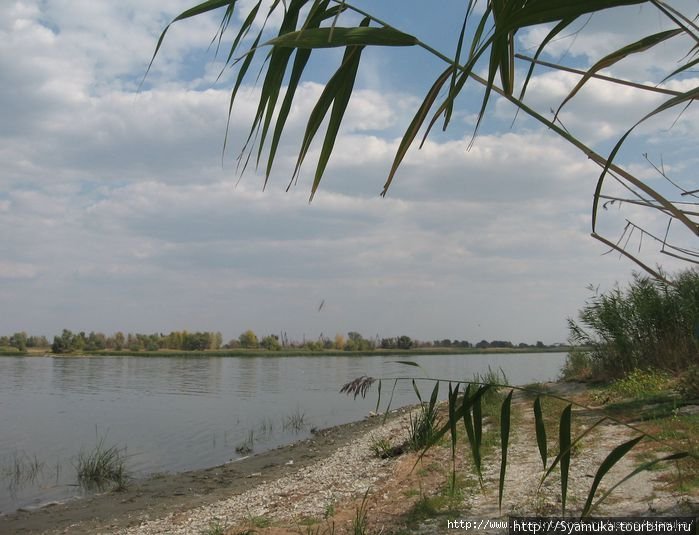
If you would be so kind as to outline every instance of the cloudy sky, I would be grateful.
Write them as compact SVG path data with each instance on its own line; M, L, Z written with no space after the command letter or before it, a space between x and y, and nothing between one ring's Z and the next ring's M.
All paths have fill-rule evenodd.
M365 51L348 114L320 190L311 204L308 199L319 142L312 147L297 185L286 192L308 113L340 58L338 49L316 54L289 120L270 182L263 192L263 177L252 168L240 179L234 162L256 107L259 90L252 77L233 110L228 150L221 156L233 70L216 80L223 63L208 46L218 27L220 13L173 25L143 87L138 88L164 25L193 1L3 0L0 13L0 335L21 330L51 336L62 330L151 332L177 330L220 330L228 340L250 327L260 334L287 332L292 339L358 331L369 337L406 334L425 340L445 338L559 342L567 339L566 322L589 297L588 284L605 289L629 279L634 266L589 237L591 200L599 170L583 155L520 114L513 126L514 110L506 101L494 100L474 147L468 150L480 97L477 85L466 89L447 133L436 132L422 150L411 149L386 198L378 197L401 136L417 106L444 65L419 48ZM663 97L595 81L568 106L561 117L566 127L604 155L636 120L662 102ZM676 112L641 127L618 160L659 188L664 184L641 155L646 153L686 186L695 181L698 116L691 108L677 120ZM579 33L569 32L551 45L546 59L583 67L641 35L668 27L650 7L634 7L592 18ZM464 2L414 3L394 1L364 3L391 23L448 53L454 49ZM611 72L653 85L681 59L688 44L677 39L651 52L652 62L629 58ZM575 75L537 69L528 94L529 103L547 115L577 81ZM625 206L603 212L602 228L615 239L630 213L662 226L664 221ZM519 35L521 50L530 52L546 31L536 27ZM242 0L231 26L238 26L253 2ZM698 85L692 74L668 85L677 89ZM679 265L650 251L650 265L661 261L671 271ZM698 4L690 0L680 4L691 14Z

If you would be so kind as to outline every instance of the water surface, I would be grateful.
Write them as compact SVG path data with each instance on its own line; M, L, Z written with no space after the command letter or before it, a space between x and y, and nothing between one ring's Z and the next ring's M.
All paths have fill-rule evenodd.
M409 358L421 365L421 369L395 363L405 357L374 356L152 357L0 357L0 514L78 495L75 466L78 453L90 451L101 438L106 446L125 448L129 472L138 478L158 472L172 472L209 467L239 458L236 448L252 436L255 453L306 437L312 428L322 428L361 419L376 407L376 388L364 399L353 400L337 392L343 384L361 375L388 378L403 376L468 379L492 369L503 369L512 385L555 379L565 359L565 353L517 354L426 355ZM393 407L418 402L408 380L396 388ZM417 381L427 397L433 384ZM383 384L382 407L388 399L389 384ZM302 426L290 425L302 419ZM17 478L17 466L23 474Z

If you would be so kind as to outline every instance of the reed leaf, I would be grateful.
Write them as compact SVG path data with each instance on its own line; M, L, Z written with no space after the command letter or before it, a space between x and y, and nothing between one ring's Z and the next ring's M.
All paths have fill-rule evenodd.
M561 489L562 515L565 515L566 500L567 496L568 480L571 452L571 434L572 406L570 403L561 413L559 428L559 458L561 474Z
M502 504L502 499L504 494L505 476L506 472L508 448L509 444L510 427L511 405L513 390L510 390L509 394L502 403L500 424L501 438L501 462L499 484L499 507L501 510Z
M388 27L360 27L344 27L305 29L284 34L265 43L265 44L277 47L306 48L314 49L353 46L415 46L419 41L413 36Z
M457 383L453 389L450 381L449 385L448 404L448 411L451 439L452 470L451 475L451 489L454 489L456 485L456 454L457 432L457 423L458 421L455 416L457 408L456 406L460 385Z
M471 418L471 407L480 406L480 401L484 394L490 389L490 385L484 385L470 398L471 385L468 385L465 392L462 407L462 415L471 452L471 457L473 460L473 466L482 490L483 486L483 473L481 465L481 430L483 425L482 416L479 409L477 415L475 409L473 415L473 421Z
M395 379L393 385L389 399L384 415L383 422L385 423L387 419L392 402L394 395L396 387L397 387L398 379Z
M181 13L170 22L161 33L157 42L156 47L144 76L144 80L151 68L157 54L161 47L166 34L172 24L179 21L206 13L229 5L231 10L237 0L208 0L188 9Z
M339 79L339 86L333 100L333 105L323 144L317 166L311 191L310 200L312 200L316 192L332 152L344 114L348 106L354 85L360 61L361 53L364 46L353 46L347 48L346 60L340 68L343 71ZM369 20L365 19L364 23L369 24Z
M603 183L616 155L627 138L635 128L648 119L660 113L678 105L690 103L694 100L699 99L699 87L695 87L675 97L669 99L639 120L621 137L614 147L607 159L602 172L598 180L593 199L592 220L592 230L595 232L599 200ZM671 203L658 194L654 198L675 217L696 234L699 235L699 227Z
M469 383L465 390L462 403L462 409L464 425L468 438L475 470L482 487L482 477L481 468L480 449L475 437L474 428L470 409L473 403L473 398L470 397L471 386Z
M657 33L643 38L633 43L629 44L597 61L593 66L589 68L573 89L569 93L559 106L554 117L554 122L562 109L598 71L611 66L630 55L643 52L669 39L683 33L682 29L674 29Z
M546 469L547 457L547 439L544 419L542 409L540 396L537 396L534 402L533 408L535 419L535 427L537 443L541 458L542 459L543 469Z
M455 67L451 66L444 70L431 87L422 103L416 113L402 138L397 151L387 179L380 195L385 196L397 170L425 120L438 95L440 90L455 70Z
M436 381L436 382L431 395L429 405L429 409L431 413L434 409L436 405L438 398L439 389L440 381Z
M646 436L640 435L614 448L604 460L599 467L596 473L586 501L581 514L583 517L589 514L593 499L599 485L605 474L620 460L639 442Z
M461 54L463 45L464 38L470 13L475 4L475 0L469 0L459 36L456 49L454 56L455 63L460 63ZM452 99L449 106L444 110L444 119L443 130L446 131L453 112L453 99ZM450 90L451 95L454 91L456 86L457 76L457 71L454 70L451 77Z
M415 392L421 404L423 401L419 390L414 379L412 379L412 385Z
M660 458L645 462L638 466L631 472L612 486L605 492L602 495L590 508L587 512L589 514L601 503L609 496L609 494L622 484L643 471L648 470L659 463L676 460L680 460L689 456L689 452L678 452Z
M412 361L393 361L393 362L398 364L412 366L416 367L420 367L421 366L417 363Z
M536 65L536 62L541 54L552 39L576 20L575 18L565 18L558 23L545 37L540 44L534 56L529 68L520 92L519 101L523 100L529 83Z
M296 51L290 77L287 86L284 98L278 114L270 146L265 176L264 187L268 182L282 133L285 126L299 84L311 54L312 50L308 49L300 49ZM329 0L322 0L321 2L317 2L309 14L305 23L305 27L312 29L318 27L321 22L339 14L341 10L338 6L328 9Z

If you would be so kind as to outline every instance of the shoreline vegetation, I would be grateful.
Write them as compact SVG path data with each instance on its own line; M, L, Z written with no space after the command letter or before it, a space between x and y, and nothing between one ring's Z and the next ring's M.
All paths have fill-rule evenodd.
M507 348L453 348L441 347L404 349L381 349L349 351L345 350L312 350L300 348L285 348L279 351L272 351L264 349L232 349L210 350L195 350L189 351L164 349L155 351L106 350L53 353L45 348L33 348L22 351L15 349L4 348L0 349L0 356L53 357L89 357L108 356L173 357L260 357L264 356L285 357L303 357L312 356L316 357L339 356L404 356L506 354L555 353L565 353L574 350L586 350L584 348L561 345L540 348L536 347L521 348L517 347Z
M338 333L331 337L321 334L315 339L308 339L304 336L301 341L290 339L286 332L259 337L255 332L249 329L224 344L221 332L196 331L172 331L168 333L124 333L120 331L107 335L101 332L74 332L64 328L62 333L53 337L52 343L44 336L29 335L24 331L0 337L0 354L35 353L71 354L119 354L136 353L147 355L170 353L177 354L198 355L204 352L212 356L247 355L262 355L271 352L293 352L297 354L345 354L349 352L359 354L414 354L440 352L479 352L483 350L542 350L552 348L567 350L566 344L544 344L541 340L532 345L522 342L515 344L508 340L482 340L476 343L457 339L446 339L427 341L414 339L409 336L381 337L377 335L366 339L360 332L350 331L345 335Z

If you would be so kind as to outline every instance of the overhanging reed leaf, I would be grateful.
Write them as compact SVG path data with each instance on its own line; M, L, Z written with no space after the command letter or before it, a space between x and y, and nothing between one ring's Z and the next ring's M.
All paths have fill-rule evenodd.
M630 473L613 485L595 502L587 513L591 513L601 503L607 498L607 496L619 486L639 473L643 471L648 470L660 462L664 462L683 459L689 456L689 452L679 452L646 462L640 465Z
M533 408L535 419L535 428L538 447L542 461L543 469L546 469L547 455L547 439L545 426L542 409L540 396L537 396L534 402Z
M398 379L395 379L394 382L389 399L384 415L383 422L385 423L387 419L390 409L394 395L395 391L398 381Z
M470 384L466 386L463 398L462 405L463 420L470 446L474 467L479 478L479 482L482 484L481 464L480 459L480 452L475 437L474 429L471 414L471 407L473 403L473 399L470 396L471 386Z
M483 489L482 470L482 457L481 453L483 421L482 410L482 398L489 390L493 388L492 385L486 384L481 386L470 401L470 405L473 409L473 418L472 437L468 437L471 443L472 456L481 487ZM470 412L468 415L470 420Z
M582 433L575 438L568 449L564 450L561 449L556 457L540 480L539 487L540 488L548 477L558 465L562 458L564 454L569 454L572 448L577 444L589 433L602 423L607 420L607 417L603 417L596 421L593 425L588 428Z
M331 115L316 171L310 198L312 200L330 156L345 111L351 95L363 47L359 46L347 46L342 63L325 87L310 115L293 175L292 180L300 174L300 168L310 147L312 141L331 106L332 110ZM369 19L365 18L361 24L365 25L369 24Z
M455 388L452 388L451 382L449 383L448 406L448 413L450 429L451 439L452 469L451 476L451 490L455 489L456 485L456 453L457 431L457 420L455 415L457 409L456 405L459 391L459 384L457 383Z
M523 100L529 83L536 65L536 62L543 51L552 39L567 27L574 22L575 18L565 18L558 23L546 36L542 41L535 54L529 68L520 92L519 101Z
M699 58L695 58L695 59L676 69L660 81L661 84L676 75L694 67L699 63Z
M429 405L429 410L431 413L434 409L436 405L438 399L438 395L439 391L440 381L437 381L433 389L430 400Z
M511 422L510 421L511 405L513 390L510 390L509 394L502 403L501 412L500 428L501 434L501 462L499 484L499 510L502 506L502 500L504 493L505 478L507 462L507 457Z
M423 401L421 395L414 379L411 380L413 388L421 404Z
M611 66L630 55L643 52L671 38L683 33L682 29L675 29L657 33L643 38L633 43L629 44L597 61L594 65L587 70L585 75L583 76L558 107L554 117L554 121L567 102L571 100L594 75L600 70Z
M262 88L261 105L265 100L263 108L257 108L260 114L258 120L262 118L264 112L264 118L258 143L257 164L258 167L268 131L275 112L277 100L280 94L288 64L293 50L285 48L272 47L270 61ZM292 0L286 12L279 31L279 35L284 35L293 30L297 26L301 8L306 4L308 0Z
M267 185L283 130L287 120L296 91L312 51L309 49L300 50L299 48L296 52L290 78L288 82L286 92L276 120L275 128L273 134L268 157L263 188ZM323 0L315 3L309 14L305 23L304 27L310 29L317 28L321 22L337 15L341 12L341 8L337 6L328 9L329 0Z
M278 47L305 48L327 48L353 46L415 46L418 42L417 38L389 27L360 27L344 27L305 29L287 33L269 41L264 44Z
M400 143L397 151L387 179L383 187L381 195L385 196L394 176L408 149L414 140L428 113L435 101L442 87L454 71L454 67L450 66L439 76L428 92L425 98L413 118Z
M382 384L382 380L380 379L379 378L377 392L378 390L377 398L377 402L376 407L374 412L378 414L378 413L380 406L381 396Z
M237 0L207 0L181 13L168 24L162 32L157 42L156 47L145 74L144 81L152 66L154 60L161 46L167 32L172 24L176 22L212 11L228 5L233 6Z
M474 0L469 0L459 36L454 57L455 63L459 64L460 62L462 48L465 34L470 14L474 5ZM449 104L445 110L444 115L444 119L443 130L446 131L453 112L453 105L454 101L452 98ZM454 70L451 77L450 90L450 94L453 94L455 90L457 79L457 71Z
M473 400L473 425L475 444L477 449L478 459L478 470L480 471L481 467L480 465L481 459L480 452L482 441L483 418L482 411L482 401L483 395L491 388L491 385L482 385Z
M559 429L559 440L561 479L561 489L562 515L565 516L565 512L568 484L568 480L571 452L571 434L572 406L570 403L561 413Z
M606 161L605 165L597 183L593 199L592 220L592 226L593 234L595 231L599 200L603 183L616 155L627 138L635 128L648 119L675 106L685 103L690 103L694 100L699 99L699 87L695 87L675 97L669 99L646 115L632 126L619 140L614 147ZM657 195L656 200L684 225L693 230L695 234L699 235L699 227L680 211L673 204L666 200L662 196Z
M419 367L421 366L417 363L412 361L392 361L398 364L406 365L410 366Z
M639 442L644 438L644 435L640 435L614 448L604 460L599 467L593 481L585 504L582 511L581 516L586 516L589 514L593 499L599 485L605 474L620 460Z
M239 31L230 48L224 67L217 78L217 82L225 70L225 66L228 66L236 51L240 42L248 33L251 28L253 23L257 16L262 0L258 0L257 4L253 8L248 15L241 26ZM225 29L223 22L219 34L219 41L222 36Z

